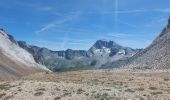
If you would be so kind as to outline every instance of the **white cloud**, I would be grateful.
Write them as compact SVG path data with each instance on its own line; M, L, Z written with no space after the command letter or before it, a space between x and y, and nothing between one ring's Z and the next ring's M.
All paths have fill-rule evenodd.
M136 35L135 34L123 33L118 33L112 32L114 33L109 33L106 35L113 37L120 38L124 38L135 37Z
M153 11L157 12L170 13L170 8L165 8L167 9L153 9Z
M54 23L48 23L47 25L43 27L39 30L35 31L36 33L40 33L45 31L56 26L56 24Z
M145 10L115 10L113 11L105 11L100 13L105 14L123 14L136 13L142 13L147 11Z
M45 25L40 29L35 31L35 33L39 33L53 29L57 28L58 26L62 26L63 24L73 20L79 16L78 14L76 14L72 15L64 16L64 18L60 20L55 20L57 21L50 22Z
M137 25L125 22L119 20L118 22L122 24L126 25L133 28L138 28Z
M170 13L170 8L162 9L148 9L150 10L146 9L139 9L125 10L118 10L118 8L115 8L115 10L105 11L95 11L97 12L91 11L82 12L78 11L72 12L70 13L79 13L77 12L84 14L126 14L137 13L141 13L154 12L169 13Z

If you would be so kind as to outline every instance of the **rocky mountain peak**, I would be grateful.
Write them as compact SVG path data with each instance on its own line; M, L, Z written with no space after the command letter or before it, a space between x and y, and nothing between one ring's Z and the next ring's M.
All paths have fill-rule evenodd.
M120 46L120 44L119 46L116 42L112 41L100 40L99 40L98 41L97 40L93 46L94 47L97 49L107 48L111 48L117 46L115 47Z

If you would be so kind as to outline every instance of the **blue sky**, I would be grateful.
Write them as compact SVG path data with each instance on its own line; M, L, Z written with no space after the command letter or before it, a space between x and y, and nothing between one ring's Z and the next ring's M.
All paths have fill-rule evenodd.
M95 41L101 39L112 40L124 46L135 48L143 48L147 47L160 32L167 23L167 20L170 13L170 0L0 0L0 27L4 28L6 31L16 37L17 40L23 40L30 44L49 48L53 50L64 50L69 48L74 49L89 49L93 45Z

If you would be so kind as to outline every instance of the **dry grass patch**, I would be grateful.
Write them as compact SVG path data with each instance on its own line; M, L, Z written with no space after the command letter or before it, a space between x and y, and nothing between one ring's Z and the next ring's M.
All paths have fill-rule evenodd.
M151 92L152 95L156 95L163 94L163 92L159 91L157 92Z
M102 89L106 91L111 91L111 89Z
M141 87L137 88L134 90L140 91L144 91L145 89Z
M55 97L54 100L60 100L62 98L60 97Z
M40 92L37 92L33 95L36 96L40 96L44 94L45 93L38 91Z
M155 87L149 87L150 90L157 90L157 88Z
M164 81L169 81L169 78L164 78Z
M135 91L131 89L126 89L125 92L129 92L134 93Z
M4 100L8 100L12 98L14 96L12 95L8 95L10 96L6 96L4 99Z
M8 90L13 87L16 87L14 86L13 86L7 83L2 83L4 84L0 84L0 90Z
M70 96L73 95L69 92L67 92L63 94L62 97Z
M39 88L35 91L46 91L46 89L44 88Z
M57 86L55 89L56 91L60 91L61 89L60 90Z
M110 97L108 93L102 93L104 94L97 93L95 96L96 99L101 100L110 100Z
M0 93L0 99L4 97L6 94L7 93Z
M80 87L77 91L77 94L81 94L86 91L81 88Z
M96 93L96 91L91 91L92 94Z

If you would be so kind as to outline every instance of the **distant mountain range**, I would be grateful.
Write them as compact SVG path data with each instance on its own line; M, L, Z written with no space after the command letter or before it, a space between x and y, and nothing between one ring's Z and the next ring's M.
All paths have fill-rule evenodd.
M27 42L22 41L18 41L19 46L26 50L32 54L36 62L44 65L49 69L53 71L63 71L80 70L106 68L114 68L119 67L119 66L103 67L106 63L109 63L119 61L124 61L135 54L141 50L139 49L134 49L127 47L123 47L112 41L100 40L99 40L88 50L73 50L69 49L64 51L53 51L46 48L41 48L36 46L32 46L25 43Z

